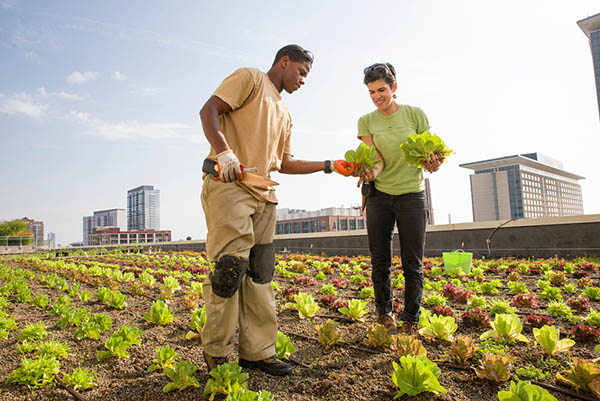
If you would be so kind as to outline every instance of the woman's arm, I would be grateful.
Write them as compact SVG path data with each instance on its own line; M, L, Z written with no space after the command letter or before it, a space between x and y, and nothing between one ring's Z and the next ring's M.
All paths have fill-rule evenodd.
M377 176L381 173L384 167L384 160L378 150L374 161L381 161L373 166L363 174L361 176L358 182L357 186L359 186L365 181L374 181ZM369 146L375 146L373 140L372 136L363 136L360 138L362 142Z

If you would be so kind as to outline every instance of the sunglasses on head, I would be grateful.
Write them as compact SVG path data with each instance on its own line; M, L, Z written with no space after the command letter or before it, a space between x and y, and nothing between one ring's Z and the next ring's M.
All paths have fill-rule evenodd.
M382 63L376 63L372 65L365 68L363 72L364 72L364 76L372 72L385 72L387 76L388 75L394 76L394 75L390 69L386 64Z

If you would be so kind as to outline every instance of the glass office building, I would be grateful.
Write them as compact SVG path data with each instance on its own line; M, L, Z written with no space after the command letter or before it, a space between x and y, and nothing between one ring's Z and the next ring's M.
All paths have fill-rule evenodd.
M472 203L473 221L482 221L578 215L583 214L583 205L581 189L578 180L586 178L581 176L564 171L560 161L535 153L508 156L494 159L462 164L459 166L476 171L470 176Z
M146 185L129 190L127 194L127 231L140 230L160 230L160 191L152 186Z
M599 112L600 114L600 13L577 22L577 23L589 39L593 62L595 78Z

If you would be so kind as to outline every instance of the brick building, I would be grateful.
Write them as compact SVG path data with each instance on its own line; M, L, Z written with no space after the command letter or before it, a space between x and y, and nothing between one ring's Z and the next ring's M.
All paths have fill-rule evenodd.
M151 243L166 242L171 241L171 230L144 230L122 231L117 227L95 227L89 237L89 245L106 245L129 244Z

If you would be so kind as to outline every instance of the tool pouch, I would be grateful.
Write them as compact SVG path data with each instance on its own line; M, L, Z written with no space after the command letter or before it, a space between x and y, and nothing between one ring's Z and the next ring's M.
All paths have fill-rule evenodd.
M361 192L362 196L367 197L373 196L375 188L373 180L369 182L363 182L361 188Z

